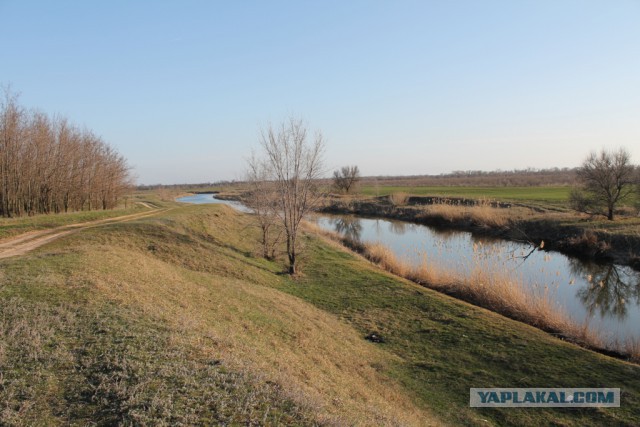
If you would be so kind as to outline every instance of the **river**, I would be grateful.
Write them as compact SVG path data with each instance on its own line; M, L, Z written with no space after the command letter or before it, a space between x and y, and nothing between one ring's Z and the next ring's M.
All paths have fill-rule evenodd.
M472 273L474 268L482 268L512 277L538 292L544 292L564 311L579 323L587 322L590 327L601 332L608 341L624 342L630 339L640 340L640 273L626 266L587 262L555 252L535 250L529 245L497 239L473 236L470 232L444 231L422 225L390 220L322 214L313 217L320 227L365 243L379 242L390 248L397 257L419 265L425 262L456 273L463 277ZM224 203L247 213L247 208L238 202L217 199L211 194L198 194L178 199L178 201L189 203Z

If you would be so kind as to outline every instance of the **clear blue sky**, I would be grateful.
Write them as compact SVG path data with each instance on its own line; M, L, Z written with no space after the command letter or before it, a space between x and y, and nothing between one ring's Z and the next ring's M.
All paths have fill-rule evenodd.
M68 116L72 121L95 131L128 158L141 184L199 182L242 178L245 158L257 143L258 129L270 121L277 123L292 114L306 119L312 129L320 129L327 140L327 168L357 163L364 174L434 174L471 169L483 170L577 166L591 150L626 146L636 162L640 162L640 0L374 1L54 1L0 0L0 82L21 93L21 104Z

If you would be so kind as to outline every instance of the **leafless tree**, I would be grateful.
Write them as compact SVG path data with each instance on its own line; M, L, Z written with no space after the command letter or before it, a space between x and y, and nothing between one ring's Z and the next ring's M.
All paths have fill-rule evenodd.
M243 202L252 210L261 232L261 237L260 242L264 258L269 259L275 258L275 252L282 233L278 229L278 201L275 183L271 180L272 176L270 172L269 166L264 159L258 159L254 153L248 161L247 181L249 185L249 191L245 194Z
M347 194L357 184L360 179L360 172L358 166L354 165L352 166L343 166L341 169L334 171L333 181L335 186L338 190L343 191Z
M6 87L0 99L0 215L8 217L41 213L54 213L98 208L109 209L117 206L119 198L128 191L132 184L126 160L112 147L88 130L80 130L64 118L50 117L40 111L27 111L18 104L17 97Z
M635 167L631 162L630 154L626 149L621 148L615 151L602 150L598 153L592 152L578 169L576 173L583 187L572 192L570 202L575 209L594 214L604 215L610 220L614 220L614 210L617 204L625 200L631 195L636 179Z
M264 153L264 163L269 179L274 184L277 204L277 214L281 221L286 239L286 248L289 264L289 274L295 274L297 270L298 252L298 235L300 224L305 215L318 203L320 196L318 181L322 176L324 142L321 132L316 132L314 136L309 136L307 126L302 120L291 118L276 128L271 125L261 131L260 144Z

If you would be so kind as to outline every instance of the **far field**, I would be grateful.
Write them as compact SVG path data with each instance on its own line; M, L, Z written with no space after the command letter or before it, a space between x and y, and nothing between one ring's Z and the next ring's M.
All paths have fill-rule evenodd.
M522 187L484 187L462 186L458 187L446 186L387 186L363 185L361 189L362 194L370 196L381 196L396 193L406 193L410 195L459 197L466 198L481 198L493 200L514 201L526 202L530 201L535 202L543 202L555 205L566 204L572 187L565 186L544 186Z

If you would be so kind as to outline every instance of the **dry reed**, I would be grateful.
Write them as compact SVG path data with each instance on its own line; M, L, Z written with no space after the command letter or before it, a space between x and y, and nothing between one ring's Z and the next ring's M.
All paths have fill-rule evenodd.
M466 273L459 273L430 264L425 255L419 266L400 259L387 247L380 243L365 243L349 241L336 233L324 230L317 226L309 225L310 229L343 245L357 252L386 271L426 287L436 290L533 326L590 349L617 353L626 356L632 361L640 362L640 341L630 340L622 344L606 340L603 333L573 319L555 301L555 293L546 286L528 286L522 279L510 274L498 265L489 265L478 257L473 268Z
M476 205L470 206L458 205L446 203L442 203L431 205L425 208L424 216L441 218L451 223L458 222L469 222L494 228L500 228L509 225L509 216L504 209L492 207L489 202L483 201Z
M402 206L406 204L409 198L408 194L404 192L394 192L387 197L389 197L389 201L395 206Z

